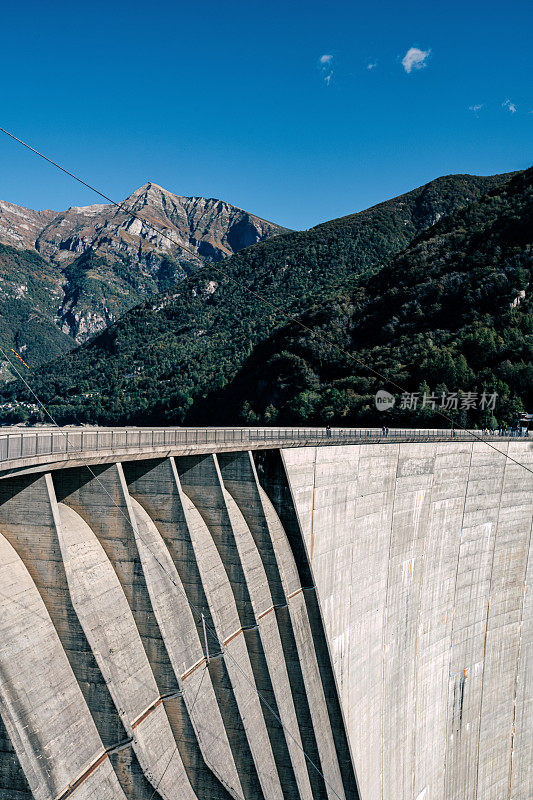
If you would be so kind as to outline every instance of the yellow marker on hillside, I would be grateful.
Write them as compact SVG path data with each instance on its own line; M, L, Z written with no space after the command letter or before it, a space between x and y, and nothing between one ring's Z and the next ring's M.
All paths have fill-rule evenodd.
M25 367L29 369L29 367L19 354L13 349L11 347L11 350L17 358L19 358L22 363L23 363Z

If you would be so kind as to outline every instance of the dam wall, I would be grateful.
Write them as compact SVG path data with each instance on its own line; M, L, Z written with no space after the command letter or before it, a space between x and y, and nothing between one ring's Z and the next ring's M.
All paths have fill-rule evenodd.
M318 604L312 581L303 583L284 527L259 482L252 455L246 451L126 461L11 475L0 481L0 800L225 800L360 800L323 629L317 627Z
M319 601L363 800L530 800L533 796L533 567L530 549L533 509L533 474L511 458L533 470L533 446L526 442L493 443L434 443L292 448L281 451L290 490L284 497L295 505Z
M68 439L56 432L10 434L3 470L0 460L0 800L331 800L530 800L533 795L533 608L530 545L533 516L533 448L529 441L449 439L441 432L417 442L412 432L383 441L376 432L350 437L354 444L307 430L265 436L240 430L185 433L174 430L69 432Z

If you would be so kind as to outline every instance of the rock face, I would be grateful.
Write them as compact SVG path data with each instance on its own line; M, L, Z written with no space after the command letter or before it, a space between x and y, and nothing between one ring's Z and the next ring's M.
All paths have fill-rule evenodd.
M33 249L37 238L42 229L56 216L56 212L48 210L38 211L15 205L11 203L0 201L0 242L21 249Z
M203 259L218 261L241 249L287 230L220 200L177 196L152 183L147 183L121 203L121 208L108 204L74 207L60 213L48 210L35 211L0 200L0 334L3 344L26 352L33 366L85 341L114 321L128 309L155 293L170 288L203 263ZM39 325L29 324L38 316Z
M287 230L264 220L221 200L178 196L153 183L146 183L121 203L122 209L110 204L98 204L82 207L71 207L64 212L34 211L8 203L0 203L0 242L24 249L35 249L48 260L63 264L90 250L111 259L138 258L152 273L166 256L192 263L196 261L195 254L210 260L219 260L257 242ZM140 219L131 218L129 211L134 212Z

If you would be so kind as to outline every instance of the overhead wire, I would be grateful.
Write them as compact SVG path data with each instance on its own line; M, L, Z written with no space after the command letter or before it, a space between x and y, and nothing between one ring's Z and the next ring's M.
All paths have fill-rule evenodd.
M170 758L158 782L150 796L149 800L153 800L161 785L166 774L175 755L177 751L177 748L173 748ZM202 685L203 681L205 677L206 665L205 667L191 708L189 711L189 716L191 715L199 695L200 689ZM179 741L183 742L183 737L181 737Z
M167 233L137 214L122 203L117 202L61 165L4 128L0 127L0 131L81 184L93 191L113 205L141 222L147 227L173 244L181 247L195 257L199 259L211 269L276 312L286 319L294 323L314 337L324 342L363 367L377 377L403 393L408 392L405 388L370 365L364 360L327 337L308 326L300 320L243 283L213 262L206 262L206 259L183 243L178 242ZM435 414L445 420L457 429L465 431L475 438L501 455L530 472L533 473L532 469L495 446L473 430L465 427L435 407L426 409L431 413Z
M308 755L295 736L288 729L279 716L256 686L255 682L251 680L238 662L225 646L221 644L215 629L204 619L205 627L214 637L218 644L221 653L229 658L236 666L252 689L277 721L286 734L291 738L307 760L316 771L338 799L343 800L319 768ZM85 463L85 466L104 491L113 505L124 518L128 524L147 548L160 568L178 591L182 594L192 611L196 614L199 622L202 618L202 611L189 598L181 586L177 583L145 539L141 536L140 531L133 528L133 522L118 504L103 482L89 465ZM57 422L15 366L9 362L33 396L57 429L68 439L68 435L65 431ZM82 454L83 450L70 448L70 452ZM0 351L8 361L10 360L4 350L0 345Z
M0 591L0 598L16 605L26 613L31 614L44 622L50 622L50 616L43 616L34 609L30 609L28 605L17 600L11 595L9 596ZM218 779L225 787L229 792L234 794L237 800L244 800L234 787L229 786L225 780L219 773L217 769L202 750L202 757ZM125 668L107 658L103 653L100 653L98 658L106 662L114 669L122 673L128 679L132 676ZM191 707L186 708L194 728L194 721L192 715L199 693L201 685L205 676L205 670ZM211 728L210 732L212 741L222 742L222 737L217 735ZM174 750L171 757L159 782L158 786L160 785L174 755L176 755ZM147 689L152 690L152 686L137 679L137 683ZM199 742L203 739L199 730L196 730ZM116 749L111 747L106 750L108 754ZM207 667L207 661L204 665L204 671ZM183 742L183 735L178 740ZM151 796L150 800L154 797L155 791ZM126 740L127 743L131 744L131 740Z
M362 359L308 326L300 320L246 285L210 261L209 268L263 303L286 319L294 323L307 332L343 354L401 392L406 392L405 388L368 364ZM205 259L186 245L176 240L121 203L115 201L99 190L5 129L0 127L0 131L97 194L110 203L132 217L139 220L147 227L176 246L181 247L192 255L205 263ZM276 719L285 732L302 752L306 759L318 773L337 798L341 800L340 796L332 786L295 737L286 727L275 711L228 650L221 645L221 651L232 660L261 701ZM524 469L533 474L532 469L495 446L474 431L467 429L439 410L432 408L428 410L446 420L458 429L462 430ZM1 346L0 351L58 430L67 436L49 411L10 360ZM152 554L156 562L178 590L182 593L190 607L201 618L201 611L197 609L151 549L149 544L142 540ZM92 475L97 480L118 510L133 528L133 523L118 505L105 486L89 465L85 465ZM206 621L206 628L218 639L216 632Z

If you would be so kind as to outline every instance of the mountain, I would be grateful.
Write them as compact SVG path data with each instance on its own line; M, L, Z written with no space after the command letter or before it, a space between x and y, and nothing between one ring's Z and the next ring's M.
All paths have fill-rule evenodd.
M194 416L210 415L214 422L239 421L282 424L393 425L448 426L449 422L433 415L431 405L449 404L454 393L459 395L458 403L442 410L450 418L463 426L515 425L521 411L533 412L533 168L460 211L445 218L415 239L408 248L350 293L339 293L324 304L313 304L298 320L285 325L256 346L232 382L197 405ZM376 410L374 396L382 388L396 396L396 406L386 413ZM366 365L378 370L388 381L374 375ZM402 409L402 393L398 385L408 393ZM412 407L411 393L416 400L416 408ZM339 350L323 340L334 342Z
M0 201L0 243L10 245L18 249L31 250L35 248L35 243L42 229L56 216L56 212L50 210L36 211L12 204L4 201Z
M0 346L11 356L11 348L16 349L29 364L37 364L45 362L73 348L76 344L71 338L61 331L56 321L57 308L61 305L63 293L57 274L57 269L34 251L20 250L0 244ZM8 361L0 355L0 380L10 379L13 375L8 366Z
M283 314L258 299L257 293L287 314L298 315L317 305L325 308L328 298L358 293L387 262L427 228L458 209L475 202L488 191L505 184L510 175L483 177L445 176L411 192L354 215L317 226L307 232L288 233L265 241L232 256L221 264L207 264L173 288L134 308L100 335L68 356L43 367L31 377L36 390L59 420L77 419L104 423L149 422L213 422L223 418L236 421L248 397L225 394L254 353L286 323ZM15 383L3 392L9 401L30 399ZM219 396L232 401L226 408L210 400Z
M49 220L36 237L35 248L47 259L61 263L89 250L110 259L137 259L148 273L152 275L165 256L186 264L200 262L194 255L217 261L257 242L287 230L280 226L262 219L221 200L178 196L153 183L146 183L120 204L123 208L99 204L80 208L72 207ZM130 216L129 210L148 224Z
M112 204L98 204L82 207L71 207L64 212L36 211L0 201L0 243L23 249L34 249L49 261L60 264L68 263L79 255L90 251L112 260L139 260L149 274L153 274L157 267L166 256L183 263L202 262L195 255L216 261L264 239L288 230L220 200L178 196L153 183L147 183L122 202L120 208ZM135 219L127 212L133 212L142 219Z
M38 364L86 340L115 320L129 308L150 296L176 284L185 276L203 264L203 259L218 261L263 239L283 233L285 229L220 200L177 196L150 182L122 202L122 210L111 204L69 208L66 212L36 211L0 201L0 266L4 345L16 340L21 348L32 355L32 364ZM37 347L33 328L22 323L36 313L46 328L46 346ZM132 218L125 209L131 210L143 220ZM9 328L11 316L15 327Z

